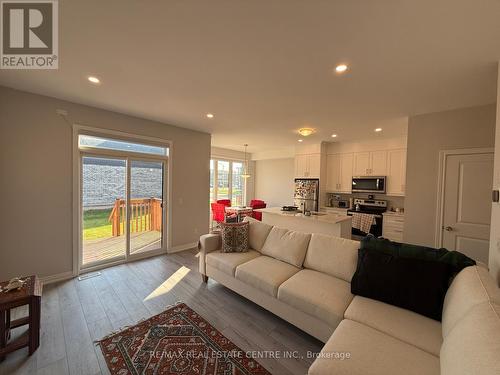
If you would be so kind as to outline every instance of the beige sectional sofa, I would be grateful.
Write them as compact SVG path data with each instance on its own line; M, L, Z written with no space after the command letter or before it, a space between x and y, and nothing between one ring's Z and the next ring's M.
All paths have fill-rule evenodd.
M350 282L356 268L359 242L318 234L307 234L274 227L251 219L245 219L250 221L249 238L250 251L243 253L222 253L220 235L208 234L200 237L200 273L215 280L270 311L326 343L322 351L309 370L309 374L388 375L392 374L419 375L432 374L455 375L487 375L500 374L500 290L486 269L480 266L467 267L457 275L449 288L445 299L442 323L416 313L374 300L350 294Z

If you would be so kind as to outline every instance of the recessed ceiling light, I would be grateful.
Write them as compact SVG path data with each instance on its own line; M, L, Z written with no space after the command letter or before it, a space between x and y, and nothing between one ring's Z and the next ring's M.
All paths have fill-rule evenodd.
M337 134L332 134L331 136L332 138L336 138L337 136Z
M94 84L99 84L100 82L100 81L97 77L93 76L90 76L86 79L89 79L87 80Z
M348 70L348 66L345 64L340 64L336 66L335 71L338 73L343 73L347 71Z
M315 129L311 128L302 128L298 130L299 134L305 137L306 137L314 133L315 133Z
M210 113L207 113L206 116L208 118L214 118L214 114Z
M303 142L303 140L302 139L298 139L298 142Z
M381 132L382 130L382 128L377 128L373 130L376 132Z

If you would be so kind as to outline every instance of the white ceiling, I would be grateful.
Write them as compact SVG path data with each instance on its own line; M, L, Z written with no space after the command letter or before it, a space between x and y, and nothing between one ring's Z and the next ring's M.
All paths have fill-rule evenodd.
M500 58L500 0L409 0L347 1L261 0L161 1L101 0L69 1L60 1L60 68L56 71L0 71L0 84L212 133L214 146L241 150L244 143L250 143L249 152L260 152L297 145L296 130L305 125L319 129L311 141L328 140L333 132L339 134L338 141L377 137L397 136L405 133L408 115L495 102L496 63ZM351 67L347 75L336 76L332 69L343 61ZM89 73L98 76L103 83L96 88L85 80ZM374 134L373 129L378 126L384 128L383 134ZM204 116L208 111L216 115L211 121Z

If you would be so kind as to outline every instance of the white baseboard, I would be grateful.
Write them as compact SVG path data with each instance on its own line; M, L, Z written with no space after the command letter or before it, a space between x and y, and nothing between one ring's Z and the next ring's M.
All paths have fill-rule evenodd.
M174 253L190 249L195 248L197 248L198 244L198 242L196 242L192 243L174 246L169 249L168 248L168 253Z
M68 271L66 272L65 272L53 275L43 277L39 278L42 283L42 285L46 285L57 282L67 280L74 277L73 273L72 271Z

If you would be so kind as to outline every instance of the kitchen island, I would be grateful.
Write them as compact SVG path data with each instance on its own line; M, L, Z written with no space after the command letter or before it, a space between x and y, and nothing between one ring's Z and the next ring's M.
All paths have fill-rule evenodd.
M317 233L330 235L350 239L351 237L352 217L350 216L331 213L319 212L314 212L309 216L304 215L301 211L282 211L280 207L273 207L254 210L262 213L262 222L275 226L308 233Z

